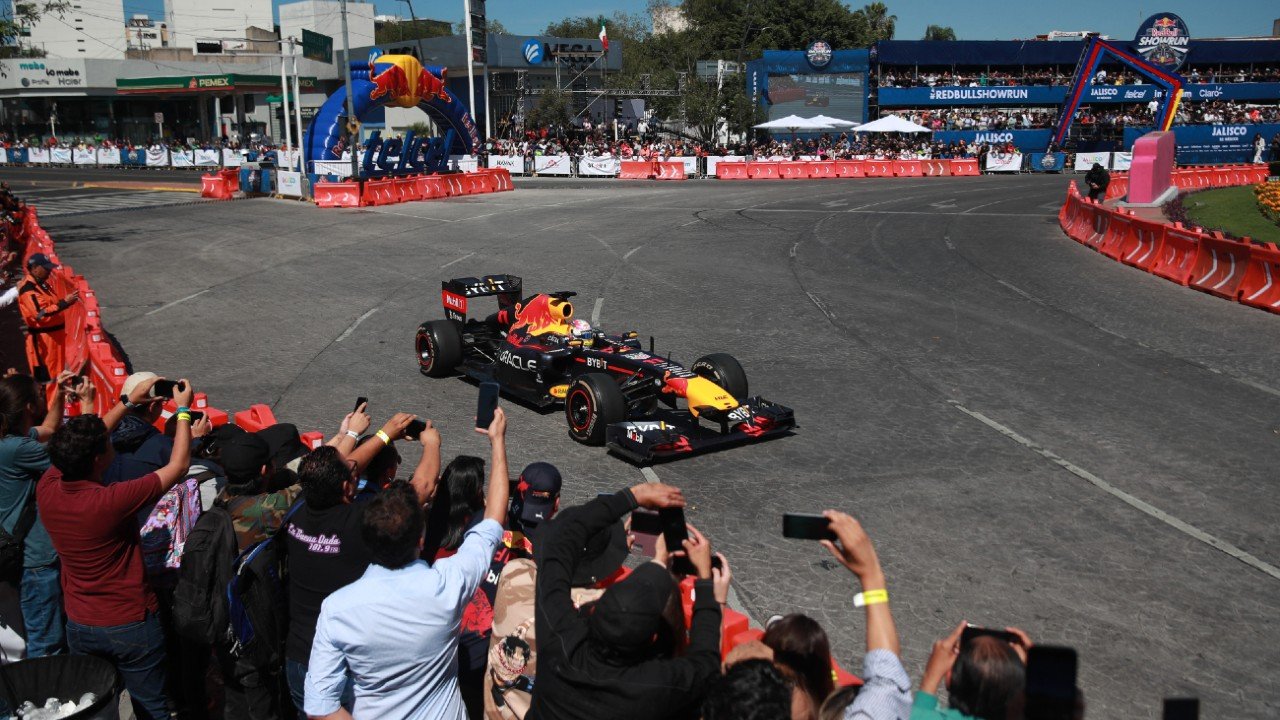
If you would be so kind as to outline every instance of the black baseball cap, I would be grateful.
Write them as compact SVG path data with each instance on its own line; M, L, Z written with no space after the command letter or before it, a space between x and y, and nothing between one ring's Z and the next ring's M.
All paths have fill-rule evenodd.
M259 478L262 473L262 468L270 461L272 453L269 444L256 433L247 433L235 434L221 443L221 463L228 479L233 482L245 482Z
M527 466L521 473L517 487L521 497L520 520L525 523L540 523L549 520L554 512L556 503L560 496L562 485L562 477L556 466L543 462L536 462Z
M34 253L27 259L27 268L42 267L51 270L55 270L58 266L50 260L46 254L42 253Z

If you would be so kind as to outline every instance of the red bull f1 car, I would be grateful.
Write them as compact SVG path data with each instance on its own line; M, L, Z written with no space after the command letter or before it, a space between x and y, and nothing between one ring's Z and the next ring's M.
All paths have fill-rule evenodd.
M435 378L459 373L478 381L497 381L505 395L541 408L563 404L570 437L587 445L604 445L611 451L639 463L789 433L795 425L793 410L748 393L748 379L739 362L727 353L706 354L687 367L654 353L652 337L646 352L634 332L607 334L574 317L571 292L552 292L524 297L521 278L506 274L452 279L442 283L442 298L446 319L423 322L416 333L416 347L421 373ZM469 314L476 298L497 297L497 311L481 318Z

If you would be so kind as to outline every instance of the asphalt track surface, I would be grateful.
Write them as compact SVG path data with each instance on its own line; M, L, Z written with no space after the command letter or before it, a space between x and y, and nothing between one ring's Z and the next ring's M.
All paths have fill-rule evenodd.
M800 425L792 437L641 469L569 440L562 415L508 404L512 473L534 460L553 461L566 475L564 503L574 503L654 477L685 489L689 517L730 557L739 599L758 621L774 613L806 612L823 622L841 664L860 671L864 618L851 604L856 582L815 543L780 538L780 513L841 508L863 520L884 564L907 667L917 680L933 643L961 621L1025 628L1039 642L1076 646L1090 718L1156 718L1162 696L1199 696L1207 718L1261 718L1279 715L1280 536L1275 478L1280 453L1280 318L1180 287L1114 262L1066 238L1055 223L1065 178L1021 177L750 182L521 181L516 192L357 210L320 210L302 203L258 199L49 219L62 259L92 279L106 321L139 368L192 378L217 407L235 411L255 402L271 403L278 418L331 431L359 394L369 396L377 423L398 409L432 418L443 431L445 455L485 453L484 440L470 429L477 389L465 380L427 380L416 369L412 339L419 322L441 317L439 282L448 277L511 271L524 277L527 291L574 289L579 314L615 331L635 329L684 362L716 350L739 357L755 392L794 408ZM419 453L401 448L410 468Z

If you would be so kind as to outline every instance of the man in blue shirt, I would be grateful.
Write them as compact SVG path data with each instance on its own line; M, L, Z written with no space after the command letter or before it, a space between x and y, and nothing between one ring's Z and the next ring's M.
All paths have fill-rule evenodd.
M506 417L499 408L489 429L476 429L490 438L491 472L483 520L467 531L459 552L430 566L419 558L426 528L419 498L410 485L394 483L365 505L361 525L362 537L374 561L361 578L325 598L316 627L306 679L304 708L308 716L316 720L350 720L352 715L383 720L465 720L466 712L457 686L457 654L463 611L487 571L504 529L509 493L505 439ZM355 686L355 713L349 713L339 704L349 673Z

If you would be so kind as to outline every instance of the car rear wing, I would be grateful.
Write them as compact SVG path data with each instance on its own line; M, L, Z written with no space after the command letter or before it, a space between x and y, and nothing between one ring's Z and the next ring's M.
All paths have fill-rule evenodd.
M473 298L497 295L500 309L511 306L520 301L522 289L522 281L520 277L507 274L485 275L481 278L471 277L456 278L442 282L442 302L447 318L456 322L462 323L466 322L468 300Z

